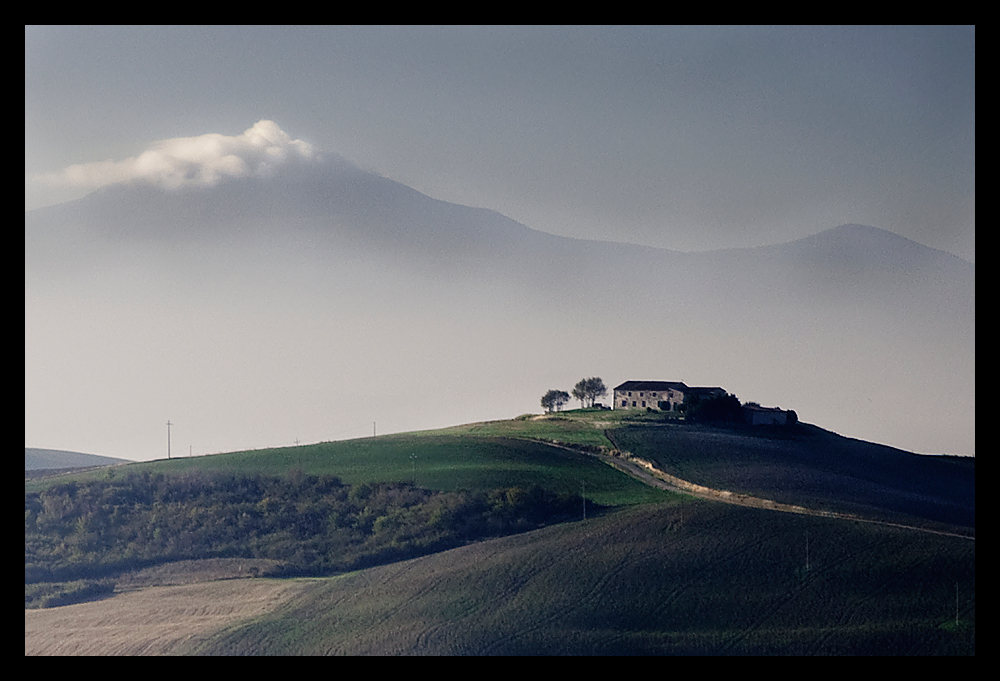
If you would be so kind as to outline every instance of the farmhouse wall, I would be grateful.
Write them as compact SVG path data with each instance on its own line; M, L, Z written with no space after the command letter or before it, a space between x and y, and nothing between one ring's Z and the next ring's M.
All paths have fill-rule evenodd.
M743 410L744 416L748 424L753 425L786 425L788 422L788 412L777 408L754 407L744 405Z
M614 390L613 409L619 410L626 409L632 409L675 410L684 400L683 384L678 384L674 386L664 386L653 388L645 387L639 388L624 384Z

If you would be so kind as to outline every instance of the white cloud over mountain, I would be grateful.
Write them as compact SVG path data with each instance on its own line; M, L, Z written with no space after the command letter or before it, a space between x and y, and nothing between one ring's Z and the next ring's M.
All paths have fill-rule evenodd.
M272 120L261 120L241 134L234 136L211 134L161 140L137 156L125 159L71 165L58 172L36 175L35 180L49 184L93 189L112 184L132 182L145 182L168 188L193 185L212 186L225 177L266 176L282 166L298 160L315 158L315 153L311 145L301 140L293 139Z

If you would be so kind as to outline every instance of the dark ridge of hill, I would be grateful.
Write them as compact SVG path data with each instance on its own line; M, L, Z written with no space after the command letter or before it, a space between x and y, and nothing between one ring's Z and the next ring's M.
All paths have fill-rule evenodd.
M25 470L54 469L68 469L112 465L132 462L123 459L69 451L25 447Z
M799 424L793 428L776 427L732 428L686 425L659 425L647 424L626 425L607 432L617 447L647 460L666 473L709 488L754 496L782 503L903 523L924 521L975 529L975 458L921 455L866 441L844 437L808 424Z
M643 506L597 518L462 547L434 555L315 582L275 612L206 637L177 651L182 653L244 655L869 655L975 654L975 542L896 528L693 501L680 507Z

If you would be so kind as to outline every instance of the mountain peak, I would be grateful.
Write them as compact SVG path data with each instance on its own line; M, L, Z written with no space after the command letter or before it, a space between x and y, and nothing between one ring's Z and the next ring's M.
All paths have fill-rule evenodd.
M955 259L970 267L975 267L957 256L922 244L885 229L872 226L851 223L829 228L811 236L788 243L799 254L809 259L834 264L867 268L896 269L911 267L918 263L926 265L945 260Z

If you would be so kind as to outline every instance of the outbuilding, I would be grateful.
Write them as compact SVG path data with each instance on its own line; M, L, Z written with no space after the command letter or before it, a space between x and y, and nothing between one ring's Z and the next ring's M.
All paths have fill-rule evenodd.
M776 407L764 407L754 404L747 404L742 406L745 422L750 425L787 425L789 422L789 412Z

